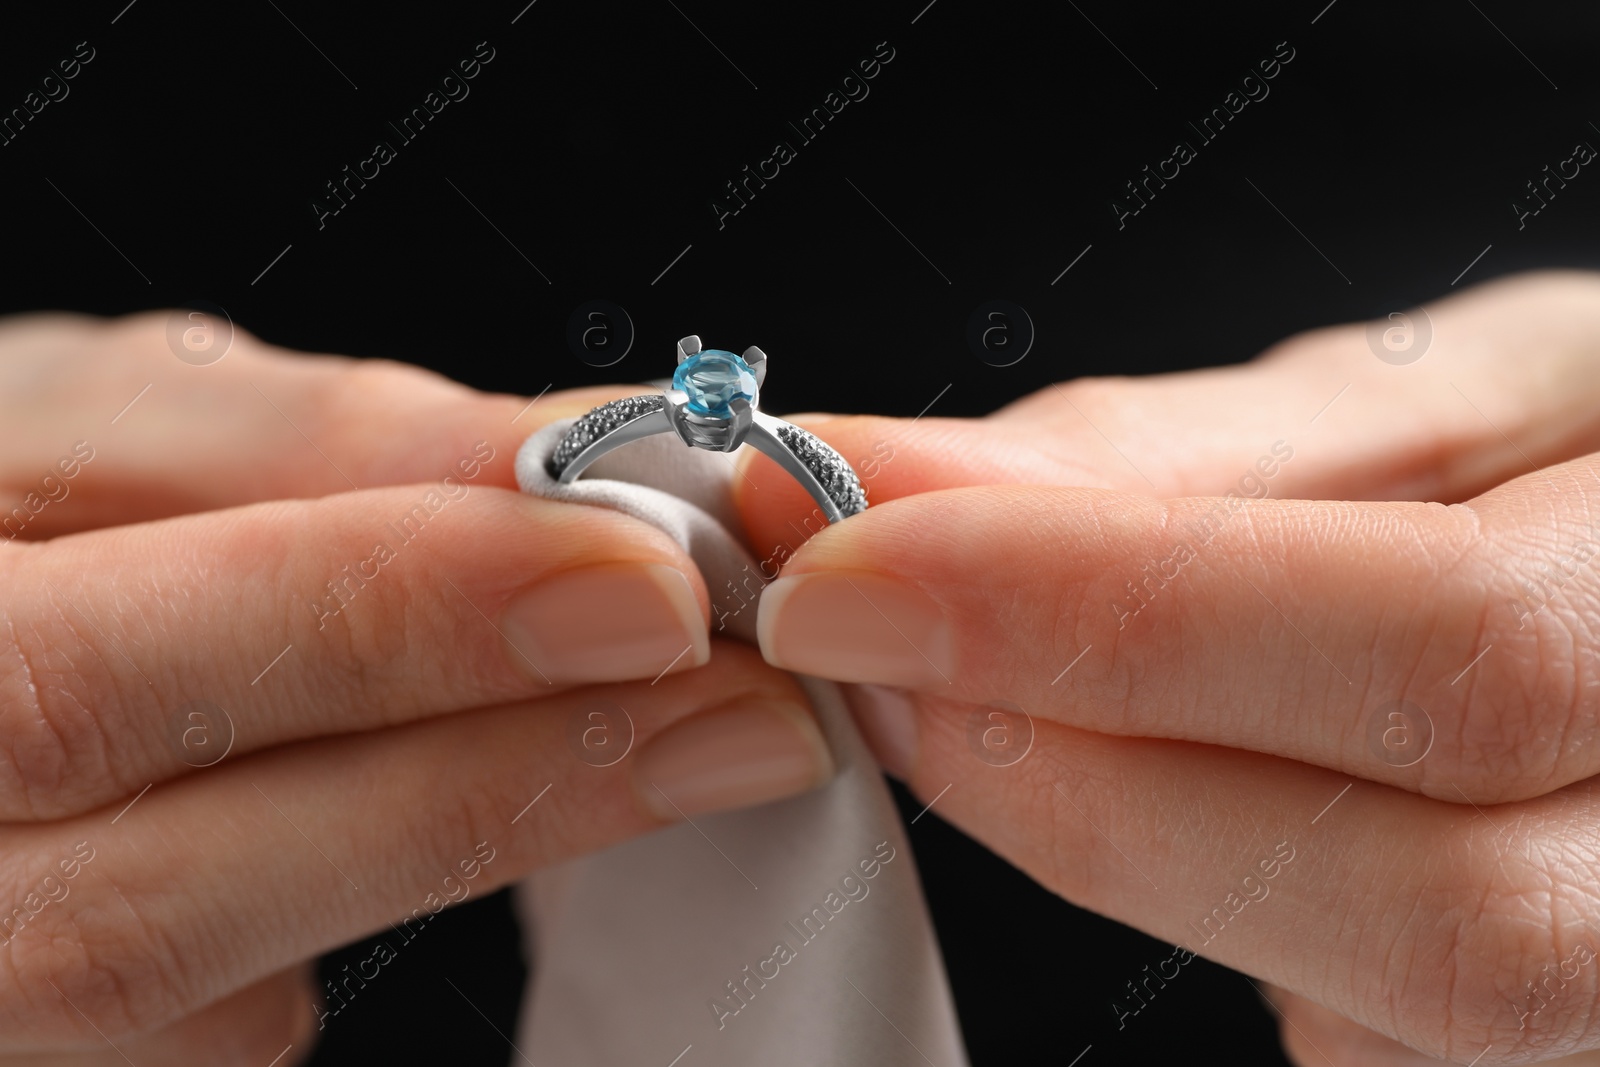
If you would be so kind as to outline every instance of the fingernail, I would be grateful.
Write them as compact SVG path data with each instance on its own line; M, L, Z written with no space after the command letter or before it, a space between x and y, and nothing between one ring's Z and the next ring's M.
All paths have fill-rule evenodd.
M634 788L649 809L663 819L676 820L699 813L743 808L806 792L827 780L834 773L834 763L817 725L807 710L795 704L765 700L742 702L695 714L657 735L638 753L632 772Z
M709 659L709 634L693 590L685 574L667 565L620 563L577 568L544 579L511 600L502 617L501 628L513 647L512 657L525 669L552 683L584 683L653 678L671 666L674 671L702 665Z
M763 655L772 665L836 680L910 686L949 684L953 660L953 631L932 599L916 588L869 572L828 572L782 577L765 588L758 608L758 638Z
M903 690L884 686L864 684L847 687L846 694L852 713L869 747L883 769L901 781L908 781L914 768L918 739L918 730L914 703L910 695Z

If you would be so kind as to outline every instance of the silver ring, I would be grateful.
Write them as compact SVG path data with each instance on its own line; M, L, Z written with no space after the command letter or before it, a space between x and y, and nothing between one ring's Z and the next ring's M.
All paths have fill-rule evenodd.
M730 453L746 443L770 457L807 490L831 524L866 509L866 495L853 468L835 450L804 429L758 411L758 391L766 376L767 355L754 345L739 356L723 350L704 350L699 336L691 335L677 342L678 367L665 393L630 397L602 404L574 422L552 453L546 469L558 482L571 483L597 458L627 443L660 433L674 432L687 446Z

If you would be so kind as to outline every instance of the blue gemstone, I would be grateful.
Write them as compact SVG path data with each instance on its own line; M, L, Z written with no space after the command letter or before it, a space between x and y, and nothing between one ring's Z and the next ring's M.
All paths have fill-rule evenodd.
M757 391L755 374L744 360L731 352L720 350L704 350L678 365L672 380L673 388L688 394L688 409L695 414L726 418L732 415L731 402L739 397L754 405Z

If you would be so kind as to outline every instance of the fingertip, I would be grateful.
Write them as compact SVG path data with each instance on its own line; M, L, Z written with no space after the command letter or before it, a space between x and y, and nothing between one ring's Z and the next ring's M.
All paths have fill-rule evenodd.
M884 771L903 782L910 782L914 773L919 743L919 730L914 699L910 693L900 688L866 684L845 687L846 700L865 741Z
M757 631L763 657L772 665L833 680L916 686L949 685L955 658L954 630L937 603L915 586L878 573L861 570L830 570L780 578L765 590L758 610Z
M644 808L659 820L674 822L703 813L740 809L805 793L830 780L837 766L811 711L793 701L743 698L684 719L652 738L638 754L631 771L634 791Z
M499 625L512 647L511 661L531 667L541 678L553 684L619 681L656 676L705 664L710 656L708 626L698 597L687 576L675 567L660 563L616 562L591 564L542 577L508 601Z

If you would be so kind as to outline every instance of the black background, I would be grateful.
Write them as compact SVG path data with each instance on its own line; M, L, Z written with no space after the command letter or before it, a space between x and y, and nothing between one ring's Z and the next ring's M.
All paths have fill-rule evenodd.
M966 0L759 5L690 0L324 6L293 0L232 5L118 0L6 15L0 45L0 111L8 111L83 40L96 56L0 155L5 275L0 310L64 308L109 314L207 301L262 338L293 347L413 360L481 388L518 392L665 375L673 339L697 331L714 347L762 346L779 362L764 407L974 416L1052 381L1088 374L1137 374L1241 360L1298 329L1387 313L1499 274L1540 265L1594 266L1599 178L1585 170L1520 231L1512 200L1582 139L1600 145L1593 56L1600 14L1592 5L1346 0L1266 4L976 4ZM1124 984L1171 949L1059 901L931 815L911 830L975 1064L1064 1063L1163 1063L1207 1049L1246 1063L1279 1063L1272 1018L1240 976L1198 961L1121 1031L1110 1005ZM503 894L447 913L384 982L331 1023L316 1063L507 1063L513 1022L522 970ZM568 318L591 299L625 307L637 336L625 359L571 350ZM1025 307L1038 336L1023 360L1017 346L982 359L966 340L973 310L997 298ZM1295 57L1209 145L1188 129L1282 41ZM482 41L494 60L409 144L389 129ZM810 144L789 130L882 41L895 56ZM1109 202L1184 139L1199 156L1120 229ZM720 226L710 203L784 139L798 157ZM320 227L311 203L384 139L397 157ZM330 970L369 954L358 946L325 962Z

